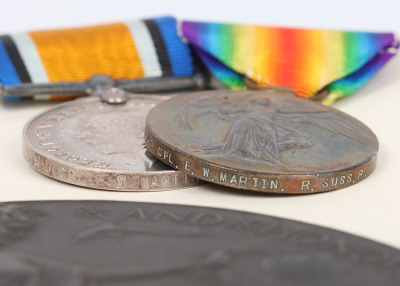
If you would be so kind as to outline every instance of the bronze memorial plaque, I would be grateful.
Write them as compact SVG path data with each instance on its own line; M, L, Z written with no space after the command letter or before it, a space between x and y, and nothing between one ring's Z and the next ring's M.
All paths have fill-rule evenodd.
M49 201L45 202L20 202L0 204L0 286L122 286L143 285L150 286L211 285L230 286L257 285L308 286L313 285L336 286L342 285L361 286L371 285L388 286L400 285L400 253L397 249L365 239L330 229L274 217L229 210L164 204L98 201Z
M91 188L121 191L154 191L176 189L194 186L198 184L198 180L173 169L156 159L151 153L147 151L144 142L144 131L145 119L148 111L158 103L165 100L166 96L142 95L127 94L128 100L123 104L108 104L96 96L78 99L58 106L36 117L27 124L24 130L24 156L31 166L38 171L52 178L68 183Z
M361 122L350 116L333 108L308 100L273 91L206 91L179 95L157 105L149 112L146 122L146 146L159 159L170 166L187 174L206 181L235 188L264 192L284 194L290 193L305 194L334 190L350 186L361 181L371 174L375 167L378 148L378 141L373 132Z

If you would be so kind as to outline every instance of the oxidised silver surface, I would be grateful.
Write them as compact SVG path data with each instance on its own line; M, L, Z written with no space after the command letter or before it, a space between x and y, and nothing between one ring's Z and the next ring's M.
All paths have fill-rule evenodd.
M381 286L391 286L400 285L400 253L398 249L345 233L322 227L274 217L222 209L161 204L100 201L61 201L57 202L20 202L0 204L0 286L130 286L134 285L157 286L232 286L255 285L288 286L341 286L345 285L358 286L376 285Z
M318 103L272 91L246 91L240 92L218 91L208 91L180 95L159 104L148 114L146 125L146 143L149 150L165 163L188 174L203 180L236 188L275 193L313 193L339 189L355 184L368 176L375 168L378 140L371 130L359 121L333 108L327 107Z
M198 180L170 168L155 158L145 147L143 135L146 115L151 108L166 98L162 96L144 95L129 95L129 99L125 104L113 105L102 102L100 98L96 97L81 98L58 106L38 116L26 125L24 132L24 156L31 166L38 171L52 178L76 185L99 189L123 191L156 191L183 188L198 185Z

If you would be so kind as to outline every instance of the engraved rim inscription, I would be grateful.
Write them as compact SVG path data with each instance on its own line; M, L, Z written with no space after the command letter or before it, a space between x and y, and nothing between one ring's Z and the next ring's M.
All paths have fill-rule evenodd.
M371 174L375 167L378 148L378 141L370 129L357 120L337 110L303 99L288 96L272 92L237 92L215 91L181 95L164 102L154 108L148 115L146 125L146 145L152 153L165 163L176 169L203 180L235 188L275 193L293 193L302 194L335 190L356 184Z
M157 191L191 187L199 184L199 180L172 169L155 158L145 147L143 135L145 118L149 109L159 102L164 100L165 96L141 95L130 95L130 99L126 105L114 106L103 103L97 98L83 98L75 101L62 104L32 119L24 128L24 157L34 169L47 176L71 184L98 189L122 191Z

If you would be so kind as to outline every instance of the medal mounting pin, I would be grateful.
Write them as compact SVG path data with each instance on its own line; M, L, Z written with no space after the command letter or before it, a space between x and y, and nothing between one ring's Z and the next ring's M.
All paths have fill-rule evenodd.
M0 85L0 99L6 97L9 99L16 98L21 99L42 99L39 95L51 95L52 100L59 95L61 99L65 99L65 96L90 94L99 96L105 102L112 104L124 104L129 98L127 92L147 94L163 92L192 91L207 89L210 80L206 74L198 72L191 76L155 77L131 79L115 80L106 75L98 75L92 76L88 81L66 82L68 81L45 83L25 83L9 85Z

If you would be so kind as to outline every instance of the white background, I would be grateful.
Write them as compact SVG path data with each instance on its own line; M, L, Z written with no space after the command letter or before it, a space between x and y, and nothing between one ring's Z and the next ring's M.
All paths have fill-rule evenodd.
M43 176L31 169L22 157L22 128L30 118L56 104L53 103L28 103L24 102L0 104L0 201L69 199L76 200L114 200L176 203L236 209L284 217L327 226L380 241L400 248L400 175L399 171L400 155L400 117L399 113L400 99L400 57L393 60L363 89L333 106L356 117L371 127L381 141L377 169L371 176L361 183L345 189L327 193L302 196L275 196L234 190L211 185L190 189L157 193L121 193L91 190L61 183ZM338 0L334 1L310 0L263 1L259 0L232 1L180 1L176 0L170 1L75 0L63 1L47 0L23 1L1 0L0 33L47 28L54 28L76 26L165 15L173 15L181 19L212 21L237 22L300 27L385 31L396 31L400 35L400 0L360 1Z

